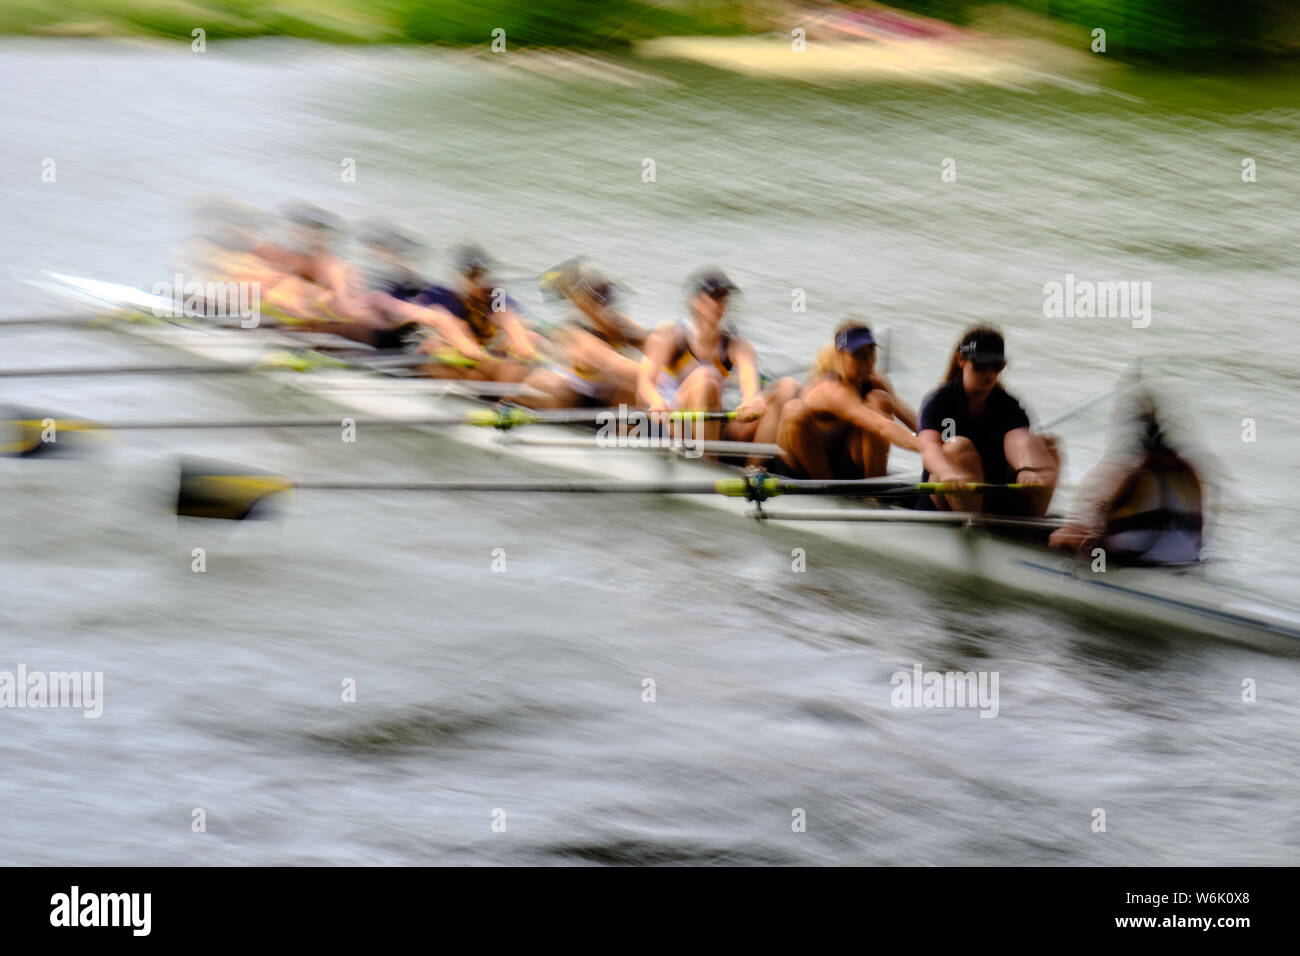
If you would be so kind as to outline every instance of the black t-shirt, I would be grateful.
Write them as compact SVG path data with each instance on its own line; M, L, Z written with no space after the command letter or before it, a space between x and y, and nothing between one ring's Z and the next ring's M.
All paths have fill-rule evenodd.
M1029 417L1021 404L997 384L987 397L981 416L974 418L969 411L963 387L959 381L942 386L926 396L920 410L918 431L935 430L945 437L964 436L974 444L983 465L984 481L992 483L1013 482L1016 476L1010 475L1004 448L1005 435L1012 430L1030 427ZM950 419L956 424L953 431L945 433L945 419ZM922 477L922 481L929 481L927 470Z

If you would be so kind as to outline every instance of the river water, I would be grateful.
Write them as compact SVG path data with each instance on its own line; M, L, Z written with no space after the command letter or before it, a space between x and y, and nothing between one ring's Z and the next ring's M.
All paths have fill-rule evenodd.
M104 711L0 709L0 862L15 864L1288 864L1300 856L1300 707L1295 657L1095 619L919 573L789 530L759 530L684 504L606 499L300 493L276 520L228 527L178 525L164 510L176 452L192 452L299 474L374 477L519 475L529 470L419 434L368 435L358 444L287 430L263 433L131 434L89 458L2 462L0 671L103 671ZM187 204L209 191L268 206L301 196L355 219L378 213L428 238L439 271L450 243L474 238L520 275L585 252L628 286L627 311L647 324L680 315L683 276L706 262L725 266L744 291L736 316L772 370L802 366L849 310L892 330L891 370L903 394L919 402L967 322L996 320L1009 334L1008 386L1042 416L1106 387L1136 358L1225 481L1211 547L1216 561L1280 599L1296 591L1300 524L1289 504L1300 455L1288 402L1295 392L1298 85L1292 76L1185 79L1119 77L1108 90L811 89L656 63L629 63L631 82L509 68L465 56L257 41L211 49L60 40L0 43L0 187L5 318L67 312L21 279L46 268L146 286L170 277L170 250L188 233ZM103 419L323 413L272 383L215 376L0 380L0 399ZM32 325L1 329L5 367L175 360L110 332ZM891 674L913 668L998 672L1000 714L891 707ZM1043 318L1043 285L1066 278L1151 282L1152 320ZM1076 479L1104 447L1104 407L1061 425ZM514 290L539 317L555 317L525 284ZM808 550L807 573L790 572L794 547ZM1258 182L1242 182L1242 159L1255 160ZM190 570L197 547L207 549L207 572ZM793 289L806 291L807 312L791 311Z

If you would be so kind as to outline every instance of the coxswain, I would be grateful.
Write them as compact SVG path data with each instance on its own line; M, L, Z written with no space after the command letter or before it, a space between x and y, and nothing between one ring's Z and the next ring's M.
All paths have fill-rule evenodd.
M1146 398L1138 414L1136 446L1110 454L1084 476L1066 524L1051 535L1050 545L1086 556L1101 547L1109 560L1138 565L1184 565L1199 562L1203 545L1204 491L1196 468L1170 445L1157 417L1154 402Z

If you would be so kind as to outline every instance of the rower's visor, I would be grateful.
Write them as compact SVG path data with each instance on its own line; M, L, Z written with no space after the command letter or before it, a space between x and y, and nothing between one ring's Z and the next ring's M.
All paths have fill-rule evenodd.
M854 352L869 346L873 346L877 344L869 328L863 327L856 327L839 332L835 339L835 347L836 351Z
M695 275L692 284L697 294L703 294L715 299L722 299L728 297L731 293L741 291L721 270L707 270Z
M961 344L960 351L961 357L969 361L980 369L1002 368L1006 366L1005 346L1001 336L983 335L971 338Z

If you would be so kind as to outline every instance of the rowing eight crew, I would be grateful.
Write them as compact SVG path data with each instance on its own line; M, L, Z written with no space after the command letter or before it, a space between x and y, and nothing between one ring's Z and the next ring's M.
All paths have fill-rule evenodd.
M973 494L921 496L917 508L1036 517L1046 513L1059 477L1061 450L1054 436L1033 432L1024 406L1001 386L1000 377L1007 363L1003 335L993 327L975 326L961 335L941 384L924 398L918 415L876 368L877 343L865 323L846 320L820 355L806 385L787 377L763 388L754 347L725 318L736 286L719 270L705 270L691 279L687 319L648 331L617 310L615 284L576 259L542 275L543 292L566 299L575 311L545 338L529 327L519 306L498 283L487 255L473 246L455 251L456 281L450 286L427 281L413 265L419 245L390 227L372 226L361 233L371 268L361 271L345 264L330 248L340 228L330 215L312 207L296 207L288 212L294 231L287 247L256 239L250 230L227 229L204 261L223 280L258 280L282 321L308 330L333 332L381 348L407 346L429 356L428 376L527 384L523 403L545 408L636 406L654 412L737 409L731 421L699 423L699 438L779 444L784 457L765 463L768 469L811 480L883 477L892 446L921 454L924 481L1022 486ZM1102 545L1139 560L1171 564L1199 556L1202 500L1196 471L1165 445L1151 413L1141 454L1105 461L1086 478L1075 513L1051 541L1057 547L1081 551Z

